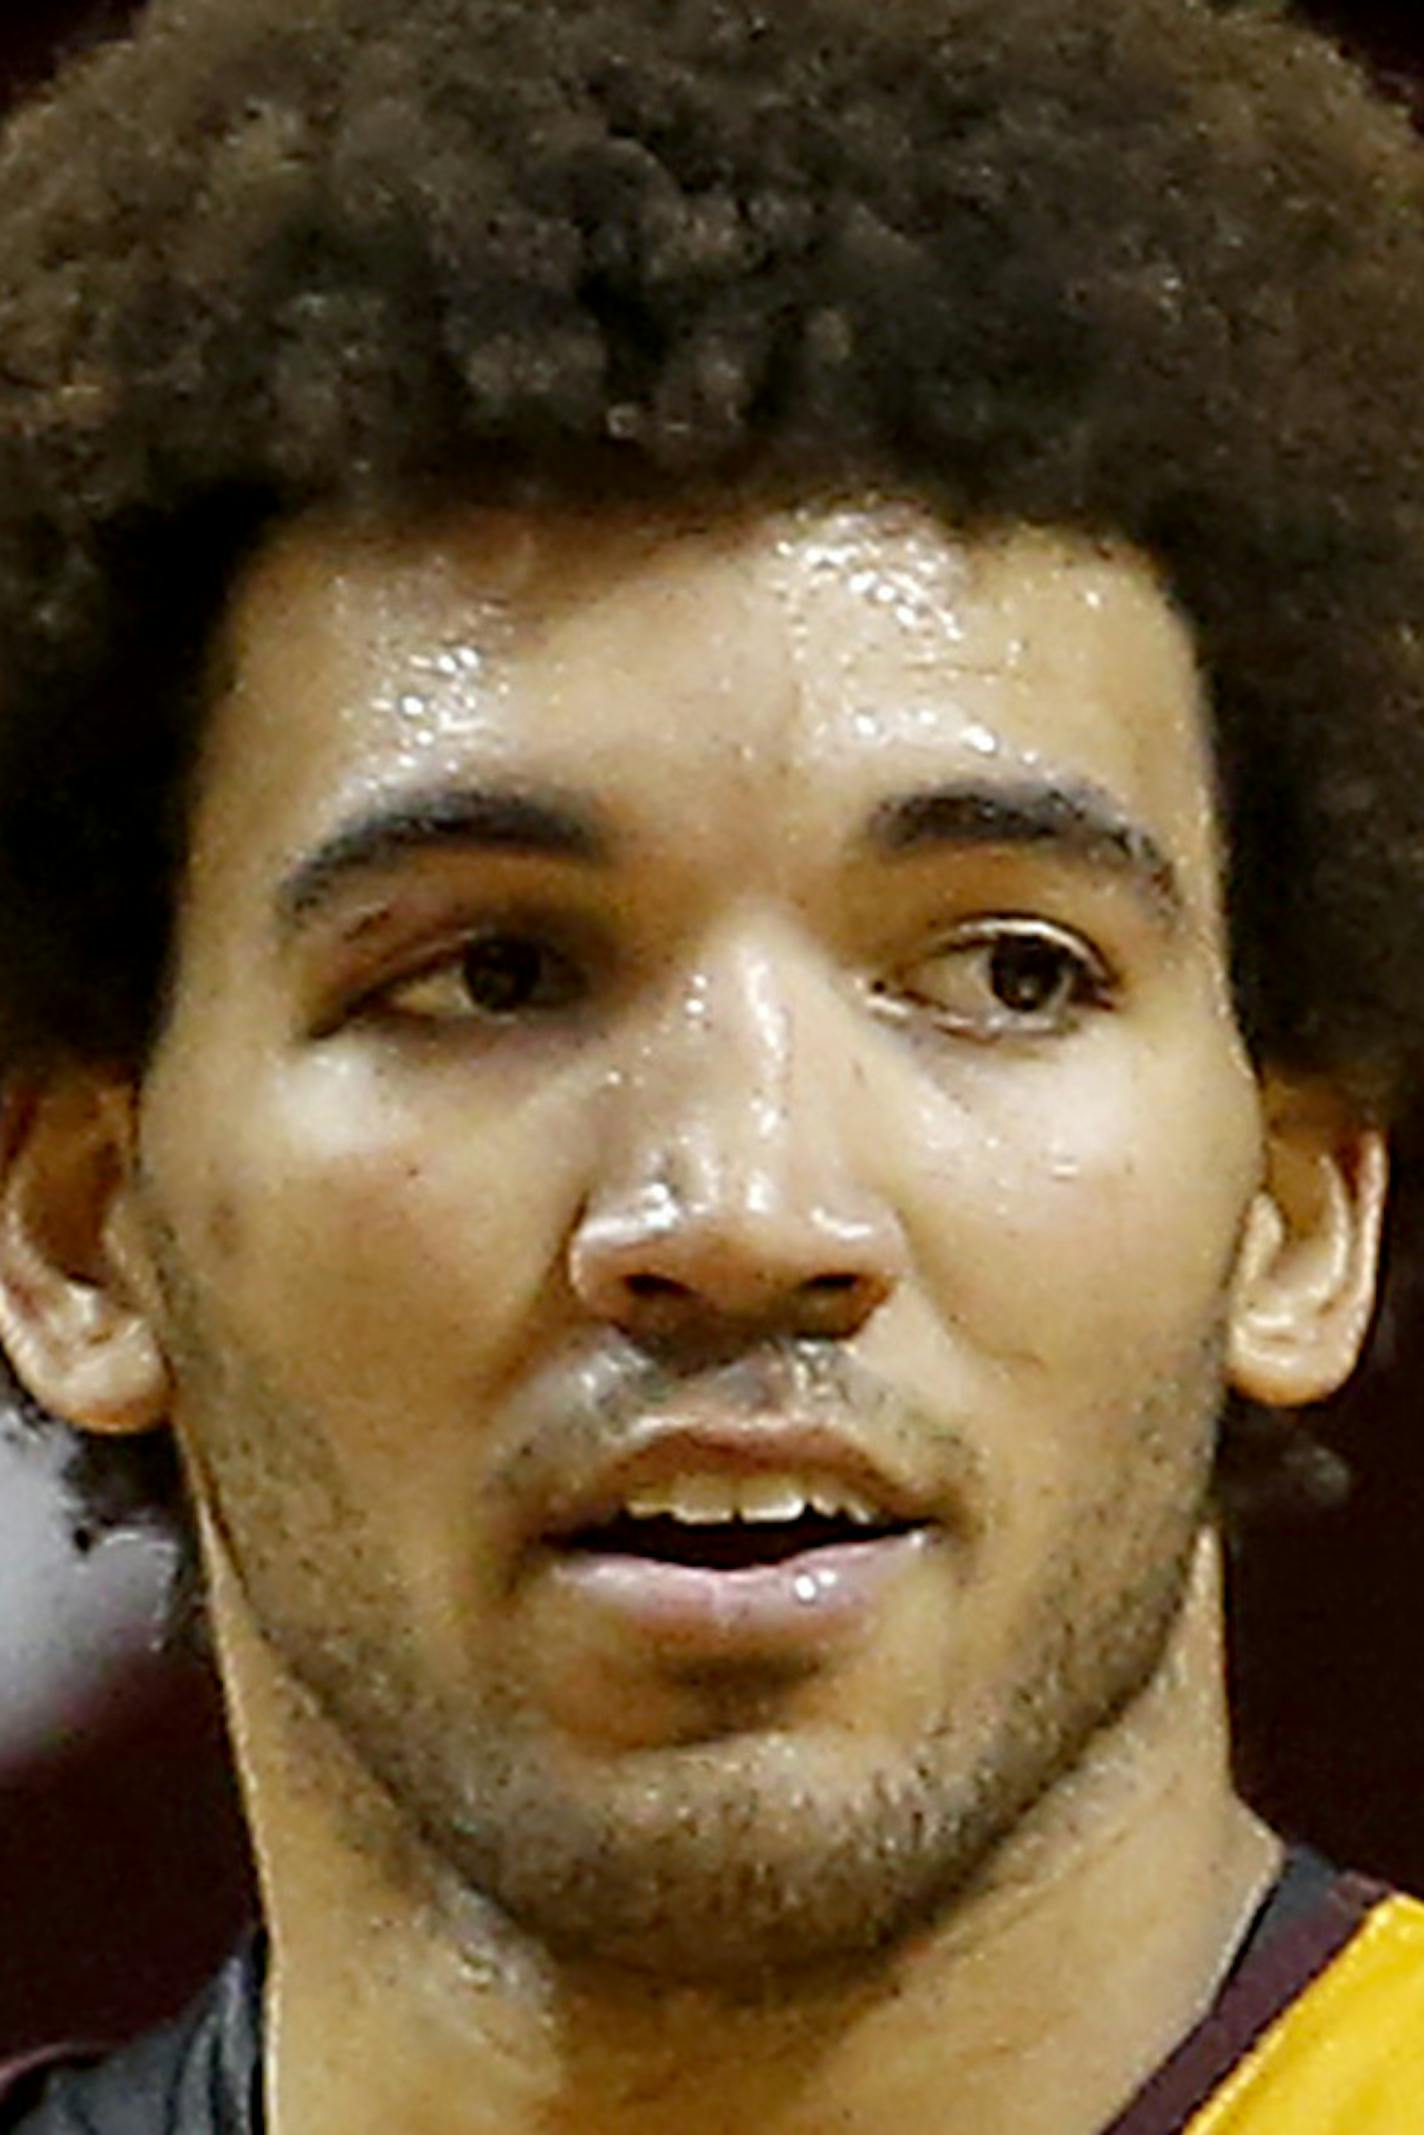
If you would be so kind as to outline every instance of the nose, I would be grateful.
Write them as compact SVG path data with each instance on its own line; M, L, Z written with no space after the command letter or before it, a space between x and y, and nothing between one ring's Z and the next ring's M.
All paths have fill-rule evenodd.
M676 1003L658 1015L620 1079L605 1160L571 1241L569 1274L584 1308L648 1345L715 1345L775 1334L844 1339L856 1333L891 1294L903 1272L904 1244L898 1221L863 1177L855 1154L870 1138L865 1107L851 1077L854 1034L846 1030L847 1004L773 946L746 940L707 960Z

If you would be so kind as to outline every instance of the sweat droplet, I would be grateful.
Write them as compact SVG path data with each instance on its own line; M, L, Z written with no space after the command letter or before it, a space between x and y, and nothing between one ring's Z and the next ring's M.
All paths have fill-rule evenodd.
M797 1601L807 1605L814 1603L818 1597L819 1589L818 1582L810 1572L802 1572L795 1577L793 1584L793 1592Z
M412 692L402 695L399 701L399 710L404 717L412 719L423 718L429 711L429 699L419 694Z
M1000 746L998 739L988 728L978 724L972 724L964 728L962 738L967 747L983 755L997 754Z

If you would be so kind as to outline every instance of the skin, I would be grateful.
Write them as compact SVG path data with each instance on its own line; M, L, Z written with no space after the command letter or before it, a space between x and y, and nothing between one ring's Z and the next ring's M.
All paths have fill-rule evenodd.
M214 1607L273 1931L271 2100L277 2128L807 2129L1094 2130L1121 2103L1207 2000L1276 1852L1230 1792L1208 1477L1222 1391L1307 1400L1344 1377L1364 1329L1381 1177L1377 1146L1322 1099L1257 1074L1233 1019L1203 699L1187 630L1140 559L1052 535L962 536L906 501L865 498L715 517L471 511L374 532L309 521L271 545L235 595L195 797L169 1018L138 1088L90 1079L37 1103L14 1179L62 1169L93 1216L87 1293L108 1306L114 1392L86 1415L107 1429L172 1417L203 1519ZM748 1434L810 1415L914 1507L917 1537L868 1607L797 1646L657 1637L561 1577L548 1526L655 1419L683 1414ZM32 1269L27 1320L13 1249L7 1296L16 1352L41 1359ZM561 840L484 802L515 792L563 815ZM1083 2007L1082 1979L1120 1968L1132 1949L1133 1994Z

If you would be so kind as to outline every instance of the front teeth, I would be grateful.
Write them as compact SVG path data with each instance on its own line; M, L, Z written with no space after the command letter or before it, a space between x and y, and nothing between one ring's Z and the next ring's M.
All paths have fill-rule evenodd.
M844 1518L858 1525L873 1525L884 1516L847 1486L822 1479L811 1480L784 1473L769 1472L739 1477L700 1473L675 1478L666 1483L648 1486L629 1497L623 1510L632 1518L668 1517L689 1525L713 1525L735 1520L764 1524L793 1522L813 1512L828 1518Z

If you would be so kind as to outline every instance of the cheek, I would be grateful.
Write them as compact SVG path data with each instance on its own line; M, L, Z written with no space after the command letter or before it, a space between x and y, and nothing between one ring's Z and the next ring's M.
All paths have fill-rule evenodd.
M1019 1067L1008 1077L987 1069L972 1089L918 1103L919 1147L906 1214L917 1257L941 1315L962 1326L969 1340L995 1354L1053 1365L1077 1359L1088 1373L1121 1375L1130 1355L1137 1371L1175 1368L1216 1331L1244 1211L1257 1177L1255 1086L1232 1057L1173 1054L1170 1074L1139 1058L1044 1062L1041 1074Z
M466 1426L469 1400L484 1398L527 1338L527 1320L559 1293L588 1134L583 1108L557 1079L521 1103L422 1077L418 1104L405 1077L331 1055L254 1082L256 1095L222 1137L189 1142L159 1181L179 1246L226 1338L260 1361L294 1398L317 1396L334 1366L349 1387L400 1382L403 1411L436 1386L457 1389Z

